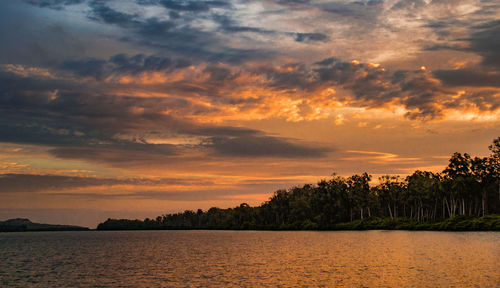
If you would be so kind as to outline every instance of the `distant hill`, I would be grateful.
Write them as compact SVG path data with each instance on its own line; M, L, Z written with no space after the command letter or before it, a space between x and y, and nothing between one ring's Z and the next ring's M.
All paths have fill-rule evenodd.
M0 232L14 232L37 231L77 231L90 230L86 227L75 226L69 225L56 225L50 224L32 223L29 219L21 218L14 219L10 219L5 221L0 221Z

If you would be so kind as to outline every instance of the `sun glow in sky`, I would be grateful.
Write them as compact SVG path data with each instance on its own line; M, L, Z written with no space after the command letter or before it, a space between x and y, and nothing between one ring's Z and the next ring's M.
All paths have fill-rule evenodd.
M243 202L256 205L266 200L275 190L327 178L334 172L346 176L367 171L376 177L386 174L405 175L419 169L442 171L452 153L457 151L479 156L488 154L488 146L500 133L500 12L498 1L447 0L437 1L370 0L356 1L237 0L233 1L149 0L104 1L100 0L9 0L0 2L0 174L0 218L28 217L35 221L93 226L109 217L142 218L189 209L236 206Z

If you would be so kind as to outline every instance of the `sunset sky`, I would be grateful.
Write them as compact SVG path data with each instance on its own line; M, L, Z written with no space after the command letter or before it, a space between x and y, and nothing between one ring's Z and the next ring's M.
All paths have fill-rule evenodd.
M407 1L209 0L129 0L125 1L87 0L7 0L0 3L0 220L22 216L41 222L94 226L108 218L142 218L189 209L236 206L243 202L253 205L261 204L277 189L318 181L335 173L346 176L367 171L376 178L384 174L406 175L417 169L439 172L444 168L453 152L466 152L474 156L486 156L492 140L500 135L500 5L498 1L421 0Z

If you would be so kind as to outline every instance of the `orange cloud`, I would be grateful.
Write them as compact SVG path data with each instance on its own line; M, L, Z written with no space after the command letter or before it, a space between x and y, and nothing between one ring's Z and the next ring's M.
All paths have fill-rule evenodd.
M366 161L370 163L380 164L393 163L421 162L422 159L415 157L401 157L398 155L390 153L372 151L368 151L348 150L347 153L357 155L359 156L355 156L345 157L341 160L356 161Z

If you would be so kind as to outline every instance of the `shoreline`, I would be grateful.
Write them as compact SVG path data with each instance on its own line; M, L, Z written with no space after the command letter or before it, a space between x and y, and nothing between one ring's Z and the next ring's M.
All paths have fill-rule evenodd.
M309 225L309 227L288 225L265 227L260 226L236 227L166 227L158 226L154 227L145 225L142 227L125 227L120 225L114 226L113 223L120 223L127 222L136 224L145 222L138 220L126 220L122 219L118 220L110 219L101 224L94 230L99 231L121 231L144 230L210 230L233 231L356 231L379 230L395 230L418 231L427 231L460 232L469 231L473 232L490 231L500 231L500 215L493 214L480 217L458 216L440 221L426 222L420 222L407 218L394 218L396 219L374 217L357 220L350 222L338 223L328 227L314 227L314 225Z
M114 226L113 223L145 223L139 220L115 219L110 219L100 224L94 229L82 227L84 229L35 229L31 230L13 229L9 231L0 231L0 233L25 232L39 232L98 231L150 231L169 230L176 231L186 230L229 231L316 231L370 231L374 230L395 231L425 231L448 232L496 232L500 231L500 215L494 214L479 217L465 216L458 216L439 221L419 222L409 218L394 218L396 219L373 217L360 219L350 222L336 223L329 227L314 227L314 225L308 225L308 227L290 225L286 225L266 227L251 226L247 227L163 227L161 226L153 227L145 225L142 227L134 227Z

